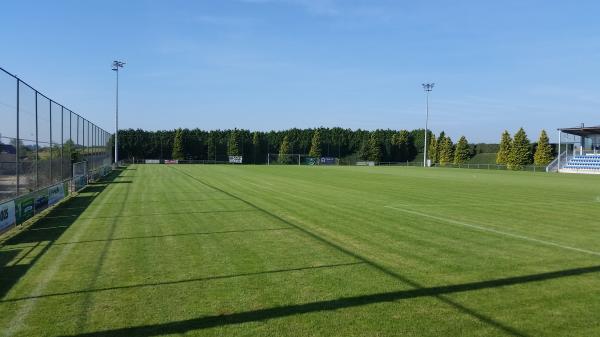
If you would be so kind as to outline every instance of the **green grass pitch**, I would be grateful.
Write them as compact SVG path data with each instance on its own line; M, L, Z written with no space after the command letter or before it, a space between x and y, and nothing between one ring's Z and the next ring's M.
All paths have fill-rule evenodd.
M600 336L600 177L478 170L392 167L342 167L139 165L127 167L55 208L45 218L0 243L0 334L11 336L383 336Z

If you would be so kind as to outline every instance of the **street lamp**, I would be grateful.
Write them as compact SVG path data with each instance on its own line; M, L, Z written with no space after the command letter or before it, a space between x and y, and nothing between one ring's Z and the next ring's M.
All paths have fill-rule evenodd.
M424 90L426 94L426 122L425 126L424 147L424 161L423 163L424 167L427 167L427 146L428 148L427 139L428 130L429 108L429 94L432 90L435 84L436 83L426 83L422 84Z
M115 138L115 166L118 165L118 120L119 98L119 68L123 68L125 64L125 62L123 62L115 60L112 64L112 70L116 72L116 105Z

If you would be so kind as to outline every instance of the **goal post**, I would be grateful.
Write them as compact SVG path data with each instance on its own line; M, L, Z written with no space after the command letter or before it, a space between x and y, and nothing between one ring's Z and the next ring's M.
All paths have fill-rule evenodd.
M268 154L267 155L267 164L270 165L301 165L301 154L284 154L270 153Z
M294 165L298 166L305 165L311 166L316 165L339 165L339 159L334 157L312 157L306 154L287 154L269 153L267 156L267 165Z

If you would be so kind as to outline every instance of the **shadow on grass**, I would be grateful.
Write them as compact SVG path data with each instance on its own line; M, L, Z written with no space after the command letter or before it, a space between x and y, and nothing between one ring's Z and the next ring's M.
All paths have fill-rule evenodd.
M105 240L93 268L92 276L90 280L89 287L93 287L97 281L106 260L106 257L112 244L111 240ZM91 294L85 292L82 301L82 308L80 314L75 318L77 329L76 331L81 331L86 324L89 318L89 313L93 305L93 300ZM109 223L104 224L108 230L107 239L112 239L116 231L118 223L118 217L107 217L110 219ZM126 204L121 204L111 208L111 212L121 215L126 208ZM131 188L126 188L122 194L123 200L127 200L131 192ZM82 217L79 219L95 219L95 217L89 218ZM116 179L111 180L113 183Z
M37 296L31 296L4 300L0 300L0 303L25 301L26 300L52 297L74 295L88 293L93 293L126 289L133 289L172 285L206 281L228 279L253 276L291 272L342 267L364 264L363 262L350 262L348 263L344 263L303 267L271 270L238 274L224 275L210 276L198 278L149 283L109 287L66 292L46 294Z
M224 231L202 232L181 233L177 233L161 235L135 236L137 237L120 237L109 239L105 239L85 240L73 242L64 242L56 243L53 245L63 245L80 244L111 241L136 240L149 239L170 237L193 236L197 236L225 234L241 233L258 232L274 231L291 230L295 230L295 228L285 227L280 227L278 228L252 229L242 230L228 230Z
M296 229L319 242L332 248L348 256L352 257L393 278L416 289L424 289L425 287L417 282L389 269L382 265L344 247L305 228L281 217L259 206L232 193L210 184L188 173L174 167L170 168L190 178L211 189L222 193L228 196L239 200L244 203L268 216ZM510 335L523 337L527 335L514 328L467 307L441 294L431 293L431 296L463 313L471 316Z
M169 212L155 213L131 214L124 215L117 212L114 213L118 215L105 216L87 217L81 219L89 220L108 219L127 218L144 217L153 216L151 217L164 216L180 215L199 214L224 213L233 213L254 212L258 211L254 209L234 209L232 210L219 210L197 211ZM59 217L67 217L67 215L60 215Z
M238 199L228 198L214 198L194 199L190 198L182 199L170 198L166 202L165 199L153 200L144 200L142 204L147 205L153 203L159 203L164 204L165 202L180 203L195 203L204 202L225 201L232 200L239 201ZM133 204L138 205L141 203L138 200L134 201L110 202L103 202L103 205L124 204Z
M167 323L125 328L73 335L79 337L98 337L155 336L166 334L183 334L190 331L228 325L259 321L301 314L336 310L372 304L390 302L421 297L425 297L479 290L537 282L565 277L581 275L600 272L600 265L591 267L580 268L544 273L477 282L455 285L424 288L357 296L309 303L262 309L232 314L209 316ZM523 333L519 332L515 334L523 336Z
M91 184L78 195L67 200L51 209L25 229L17 233L0 243L0 294L0 298L4 297L21 278L53 244L78 218L84 211L87 206L93 202L96 197L106 186L106 182L110 182L120 175L121 169L111 173L101 182ZM61 213L71 215L61 217L55 216Z
M134 182L130 180L115 180L113 181L103 182L103 184L129 184ZM129 168L128 170L130 170Z

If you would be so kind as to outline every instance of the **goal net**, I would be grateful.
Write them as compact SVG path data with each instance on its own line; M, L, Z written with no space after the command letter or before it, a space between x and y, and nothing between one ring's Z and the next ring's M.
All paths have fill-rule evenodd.
M338 165L340 161L336 158L332 157L312 157L308 155L304 154L278 154L270 153L267 157L267 164L270 165L298 165L296 166L305 165L311 166L314 165Z

